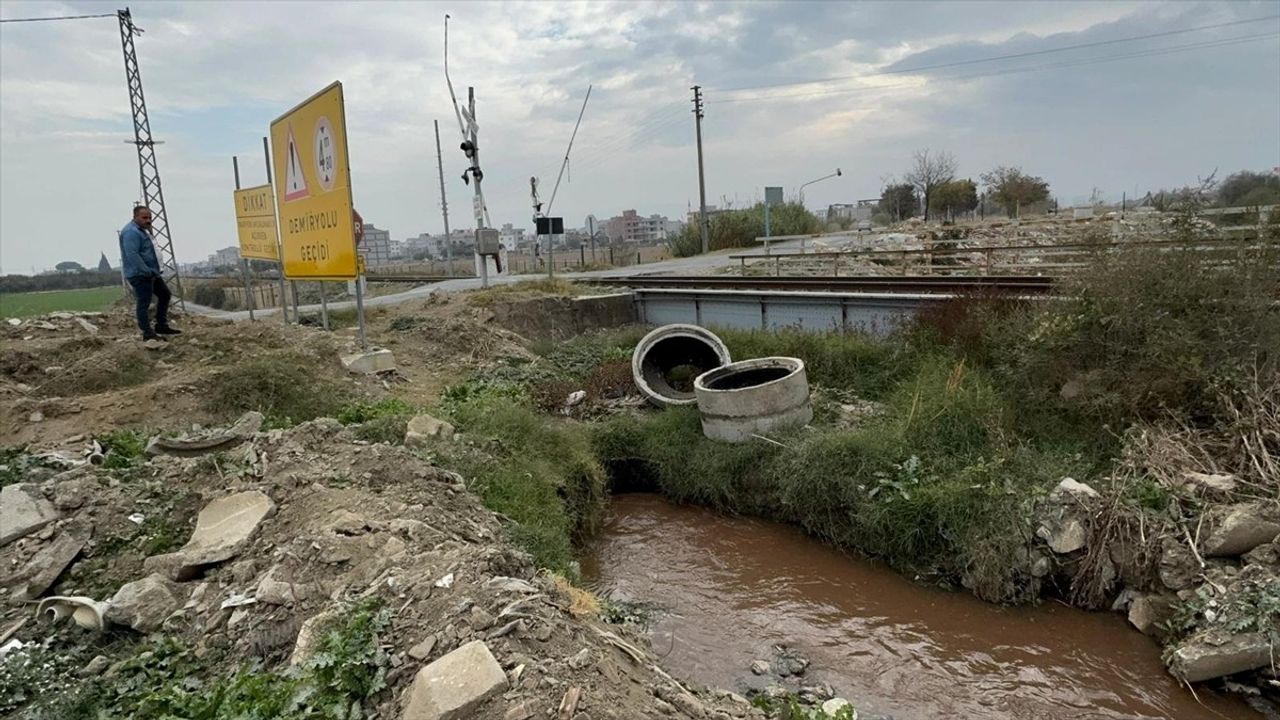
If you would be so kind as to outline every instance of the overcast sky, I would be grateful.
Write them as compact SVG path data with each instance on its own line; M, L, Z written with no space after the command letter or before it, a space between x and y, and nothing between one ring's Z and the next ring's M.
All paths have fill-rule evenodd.
M1064 204L1086 199L1096 186L1109 196L1191 183L1210 172L1280 167L1280 2L749 3L261 3L243 2L133 2L134 20L145 32L136 42L158 156L177 257L187 263L235 242L231 157L238 154L245 186L264 182L261 142L271 120L335 79L345 84L354 201L366 220L401 238L442 230L432 119L440 120L452 228L473 227L458 128L443 76L443 15L450 12L450 68L456 88L476 87L486 195L493 221L531 228L528 178L538 175L547 201L588 83L595 86L552 213L579 227L589 212L604 219L628 208L680 218L699 202L690 85L705 87L704 147L709 204L750 204L767 184L795 188L840 166L845 175L806 189L810 208L877 196L885 178L905 171L917 147L953 152L962 176L974 177L1000 163L1043 176ZM66 259L95 264L101 250L115 261L115 234L140 193L117 21L110 19L0 24L0 271L27 273ZM3 18L111 12L121 3L4 1Z

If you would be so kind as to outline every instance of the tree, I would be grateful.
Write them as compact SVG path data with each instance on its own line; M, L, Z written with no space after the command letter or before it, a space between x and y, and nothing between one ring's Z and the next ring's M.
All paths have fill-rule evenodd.
M958 214L971 211L976 208L978 203L977 186L971 179L955 180L940 185L933 191L932 208L935 213L940 213L946 218L953 218Z
M1224 180L1218 190L1218 205L1226 207L1266 205L1280 203L1280 176L1246 171L1241 171L1231 175Z
M909 183L888 184L883 190L879 203L879 209L895 222L917 215L919 208L918 200L913 186Z
M73 261L65 261L58 263L55 267L55 269L60 272L84 272L85 268L80 263Z
M981 178L991 199L1004 208L1010 217L1018 216L1022 207L1045 201L1049 199L1049 184L1041 178L1026 174L1018 167L999 166L988 172L982 174Z
M933 153L928 148L914 152L913 167L904 178L918 190L924 206L926 222L929 218L930 201L935 188L954 179L957 163L953 155L944 151Z
M108 260L105 254L106 253L102 253L98 265L98 270L104 272L110 272L111 270L110 262Z

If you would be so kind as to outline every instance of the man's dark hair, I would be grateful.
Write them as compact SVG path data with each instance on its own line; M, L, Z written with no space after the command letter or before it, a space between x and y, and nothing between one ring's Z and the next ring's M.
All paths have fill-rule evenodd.
M150 209L144 205L136 205L133 209L133 216L137 216L141 211Z

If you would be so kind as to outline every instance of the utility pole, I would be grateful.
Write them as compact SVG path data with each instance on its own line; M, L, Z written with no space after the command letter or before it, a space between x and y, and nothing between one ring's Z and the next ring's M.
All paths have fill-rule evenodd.
M142 32L133 25L130 12L127 8L117 12L120 29L127 87L131 106L135 138L131 143L137 148L142 196L141 203L149 208L153 215L152 234L160 250L159 259L163 276L173 281L179 305L185 310L184 296L168 223L165 205L155 153L155 142L152 136L134 43L134 36Z
M707 254L709 250L709 230L706 213L706 198L701 129L703 116L703 104L700 86L694 85L692 89L694 93L694 109L696 129L700 199L700 215L699 220L701 236L702 253Z
M445 241L445 248L447 268L447 274L452 277L453 271L451 249L451 238L449 226L448 211L443 173L442 158L438 120L434 121L436 141L441 200Z

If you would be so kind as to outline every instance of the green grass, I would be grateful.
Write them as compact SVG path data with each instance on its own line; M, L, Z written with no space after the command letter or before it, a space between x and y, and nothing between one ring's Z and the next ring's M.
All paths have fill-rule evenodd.
M57 311L103 311L124 295L123 288L115 285L97 288L21 293L0 293L0 317L30 317Z
M33 700L18 717L34 720L98 720L102 718L133 718L139 720L316 720L365 716L364 703L386 687L387 657L377 638L389 625L390 615L376 599L361 603L321 630L316 654L300 667L272 673L255 664L247 664L228 674L220 669L216 653L199 656L190 648L173 638L161 637L143 645L111 675L78 680L69 677L58 687L39 696L32 692L36 675L16 666L9 689L0 684L0 697L6 689L19 691ZM9 666L27 665L21 653L13 653L0 666L1 672ZM0 672L0 680L10 676Z
M527 399L511 395L512 386L474 383L446 394L441 410L469 440L469 444L443 443L433 446L429 460L460 473L487 507L514 520L511 538L532 556L536 564L575 578L574 550L597 532L603 520L605 472L595 457L585 430L572 422L548 418L529 406Z
M292 350L261 355L241 364L218 371L206 384L206 409L229 416L251 410L262 412L266 417L268 427L285 427L324 416L335 416L343 407L352 392L332 377L316 358Z

